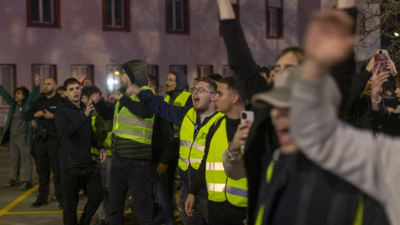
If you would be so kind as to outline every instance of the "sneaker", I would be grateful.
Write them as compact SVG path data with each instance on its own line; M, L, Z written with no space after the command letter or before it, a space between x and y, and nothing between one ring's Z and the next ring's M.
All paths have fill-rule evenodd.
M27 190L33 187L31 182L23 182L20 187L21 190Z
M31 203L31 207L36 208L46 205L48 205L48 202L47 201L43 201L39 198L37 198L37 199L32 205Z
M53 195L48 199L51 201L57 201L57 197L54 195Z
M11 179L10 180L10 181L5 184L5 187L9 188L10 187L14 187L19 185L19 182L15 180Z
M106 225L107 224L105 220L98 220L96 224L94 225Z

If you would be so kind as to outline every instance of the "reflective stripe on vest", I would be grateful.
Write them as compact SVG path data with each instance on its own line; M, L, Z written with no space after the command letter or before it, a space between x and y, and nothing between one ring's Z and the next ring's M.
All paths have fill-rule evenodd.
M173 105L181 107L184 107L189 97L191 97L191 93L184 91L182 91L176 98L173 103ZM175 138L179 138L180 136L180 128L174 124L173 126L174 132L174 136ZM167 95L164 100L166 102L169 104L170 98L170 97L171 96Z
M108 132L107 137L104 141L103 144L105 148L107 157L108 156L112 156L111 147L111 138L112 132ZM98 115L98 113L96 113L92 115L92 129L95 133L97 130L97 129L95 125L96 118ZM91 149L91 153L97 155L99 155L99 150L97 148L93 147Z
M354 222L353 221L353 225L361 225L363 224L364 206L364 197L363 193L360 192L359 194L357 210ZM276 163L275 160L271 160L271 161L268 166L267 171L267 177L266 175L267 184L270 184L272 179L273 171L274 167ZM263 204L261 204L258 211L256 220L255 225L259 225L263 224L263 217L265 209L265 205Z
M144 144L151 144L152 135L153 131L154 117L145 119L141 118L136 115L132 114L127 108L123 106L119 112L120 101L118 101L115 106L114 116L113 123L113 133L117 136L121 138L132 140ZM133 95L130 97L132 101L140 102L140 99L135 95ZM146 86L142 86L141 90L149 90L154 91Z
M206 161L206 179L208 194L208 198L210 201L219 202L229 201L233 205L240 207L247 207L247 199L248 195L247 186L247 180L248 179L244 178L237 180L232 179L226 176L223 165L222 161L223 153L227 150L229 145L226 128L226 119L225 117L220 120L216 124L220 123L214 134L210 143L208 154Z
M217 119L223 117L223 113L217 113L204 125L199 129L195 129L196 125L195 124L197 117L197 113L192 107L187 113L184 118L182 122L181 130L180 135L180 156L178 164L181 170L186 171L190 166L196 170L199 168L202 159L204 155L206 137L210 127L214 124Z

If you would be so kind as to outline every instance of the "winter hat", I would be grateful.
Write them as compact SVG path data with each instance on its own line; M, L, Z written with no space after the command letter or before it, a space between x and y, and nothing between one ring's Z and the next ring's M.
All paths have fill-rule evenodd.
M147 86L148 82L147 74L148 68L148 67L147 63L141 60L134 60L126 62L122 65L122 69L123 68L133 84L134 83L140 87Z
M176 79L176 83L177 83L176 87L174 91L181 91L186 89L184 88L186 88L188 84L187 80L187 76L184 73L180 72L171 72L174 76L175 74Z

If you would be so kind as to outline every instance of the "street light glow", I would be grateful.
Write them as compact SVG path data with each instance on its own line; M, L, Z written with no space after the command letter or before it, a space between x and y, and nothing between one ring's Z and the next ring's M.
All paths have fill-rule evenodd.
M394 34L397 38L399 35L399 33L395 32L394 33Z
M119 71L115 71L114 74L115 75L119 75L120 74Z
M107 84L111 86L112 85L113 85L115 81L113 80L115 79L110 78L107 80Z

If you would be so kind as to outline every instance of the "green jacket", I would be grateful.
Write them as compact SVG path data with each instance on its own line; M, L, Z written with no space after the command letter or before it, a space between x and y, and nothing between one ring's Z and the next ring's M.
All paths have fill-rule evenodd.
M10 131L10 126L12 118L12 116L14 112L16 104L13 97L2 87L4 86L0 86L0 94L3 99L10 105L9 109L8 116L3 132L3 137L1 143L1 145L9 141ZM23 101L22 106L22 115L24 115L29 109L37 97L39 93L39 86L35 86L32 90L27 98ZM31 145L33 140L33 130L31 125L31 121L27 122L28 128L28 132L25 140L27 144Z

